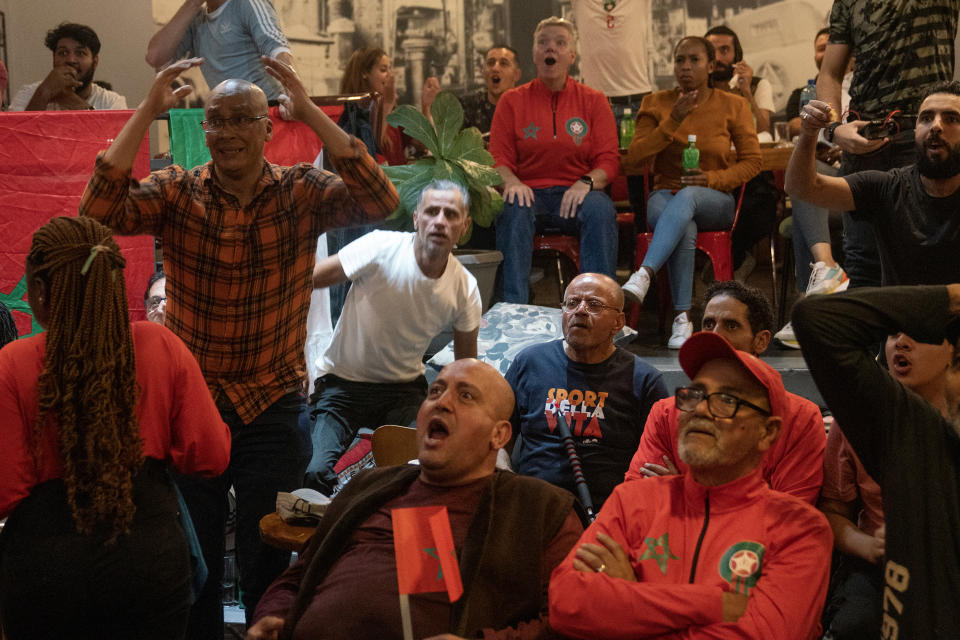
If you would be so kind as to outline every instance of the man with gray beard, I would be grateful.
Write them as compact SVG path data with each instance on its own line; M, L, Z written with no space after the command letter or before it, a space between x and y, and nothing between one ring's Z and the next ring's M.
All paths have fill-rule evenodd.
M960 607L960 538L956 535L960 525L960 351L956 350L960 329L960 283L941 286L861 288L834 295L809 297L798 304L791 319L805 359L819 390L867 472L881 486L886 524L884 569L882 638L957 638L956 612ZM952 362L937 373L943 388L928 400L903 386L875 363L875 346L888 336L902 331L920 343L941 344L945 337L953 346ZM899 372L914 366L908 361L893 364Z
M786 190L791 196L831 210L855 210L854 216L870 221L875 231L881 260L882 284L946 284L960 280L960 173L960 81L935 84L927 93L919 109L914 136L917 156L916 164L887 171L862 171L842 177L831 177L817 173L815 162L816 139L820 129L831 124L830 104L814 99L801 111L801 134L786 173Z
M576 547L552 573L549 591L551 627L566 637L620 639L646 637L693 638L792 638L809 640L820 637L820 617L827 586L832 535L824 515L799 498L770 489L761 473L760 462L778 435L788 399L779 374L755 356L735 349L718 333L700 332L688 339L679 351L679 363L692 382L676 390L675 400L679 415L678 447L680 459L690 467L686 474L627 481L616 487Z

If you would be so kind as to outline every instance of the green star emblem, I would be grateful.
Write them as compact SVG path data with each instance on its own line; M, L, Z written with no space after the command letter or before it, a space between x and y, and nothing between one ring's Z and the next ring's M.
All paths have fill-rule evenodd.
M434 547L432 548L423 548L423 551L429 556L437 560L438 564L437 581L442 581L443 579L442 565L440 562L439 556L436 548Z
M541 127L537 126L532 122L526 128L522 129L524 135L524 139L530 138L537 139L537 134Z
M680 559L672 553L669 547L669 533L665 533L659 538L647 537L644 541L647 546L646 550L638 556L638 561L649 559L655 559L662 573L666 576L667 570L667 564L669 559Z
M28 337L39 333L44 329L36 322L28 303L23 298L27 289L25 274L11 292L7 293L0 291L0 300L11 312L18 311L30 316L31 320L31 333L25 336L20 337Z

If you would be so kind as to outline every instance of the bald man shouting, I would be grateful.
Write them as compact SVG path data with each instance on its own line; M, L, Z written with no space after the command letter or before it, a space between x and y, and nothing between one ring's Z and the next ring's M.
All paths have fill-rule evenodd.
M586 273L575 277L566 289L562 303L562 323L563 339L532 346L519 353L505 376L517 396L512 422L518 436L513 449L512 462L516 472L534 476L573 491L574 479L564 447L556 430L558 410L563 413L570 428L594 506L598 509L616 485L620 483L640 440L647 415L654 403L668 395L660 372L635 355L614 345L614 337L624 324L623 292L614 280L602 274Z
M302 164L284 168L266 162L262 152L273 131L263 90L244 80L226 80L215 87L207 101L203 127L212 162L190 169L174 165L153 173L138 183L130 178L136 153L153 120L190 91L189 86L171 91L170 82L186 69L203 64L200 58L178 61L159 73L148 95L107 150L100 154L80 206L80 214L94 217L122 235L150 234L162 239L167 288L166 326L181 338L196 357L233 439L230 465L226 474L212 481L180 480L210 572L205 587L192 612L188 637L208 639L223 633L220 593L228 490L232 483L237 493L237 550L241 591L248 616L263 592L289 562L287 554L260 543L258 520L275 509L276 492L294 490L299 484L297 419L304 402L302 389L305 367L303 354L316 239L327 228L362 224L386 217L398 205L397 193L361 142L345 133L311 102L296 72L278 60L262 58L267 71L285 87L281 102L292 116L308 125L322 141L340 176Z
M258 608L247 640L321 637L329 640L402 637L391 512L395 508L446 506L464 589L463 595L451 605L445 593L412 594L409 601L415 638L547 638L547 585L550 572L572 547L582 529L570 494L538 480L495 469L497 451L510 439L513 398L509 385L495 369L475 359L460 359L445 367L431 386L416 418L419 464L379 468L359 473L333 500L298 561L268 589Z

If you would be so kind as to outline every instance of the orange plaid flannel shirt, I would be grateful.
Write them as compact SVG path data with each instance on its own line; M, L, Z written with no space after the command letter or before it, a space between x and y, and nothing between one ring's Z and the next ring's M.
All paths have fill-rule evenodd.
M128 172L117 171L99 157L78 211L100 221L121 235L150 234L162 238L167 285L166 325L184 341L197 359L214 398L228 397L242 420L247 424L287 392L301 388L305 372L303 352L317 238L325 229L356 225L385 218L396 208L399 199L393 186L359 140L352 138L353 156L332 158L340 177L303 163L287 168L265 162L253 201L245 207L220 187L211 170L211 163L188 170L175 165L154 172L138 183Z

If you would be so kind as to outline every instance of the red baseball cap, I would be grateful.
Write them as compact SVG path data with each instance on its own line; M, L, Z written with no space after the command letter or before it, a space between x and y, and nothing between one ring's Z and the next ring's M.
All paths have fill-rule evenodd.
M715 333L702 331L692 335L682 346L678 355L681 368L692 381L704 364L715 359L731 359L739 361L742 365L767 391L772 416L784 417L787 409L787 397L781 376L770 366L755 356L746 352L736 350L725 338Z

